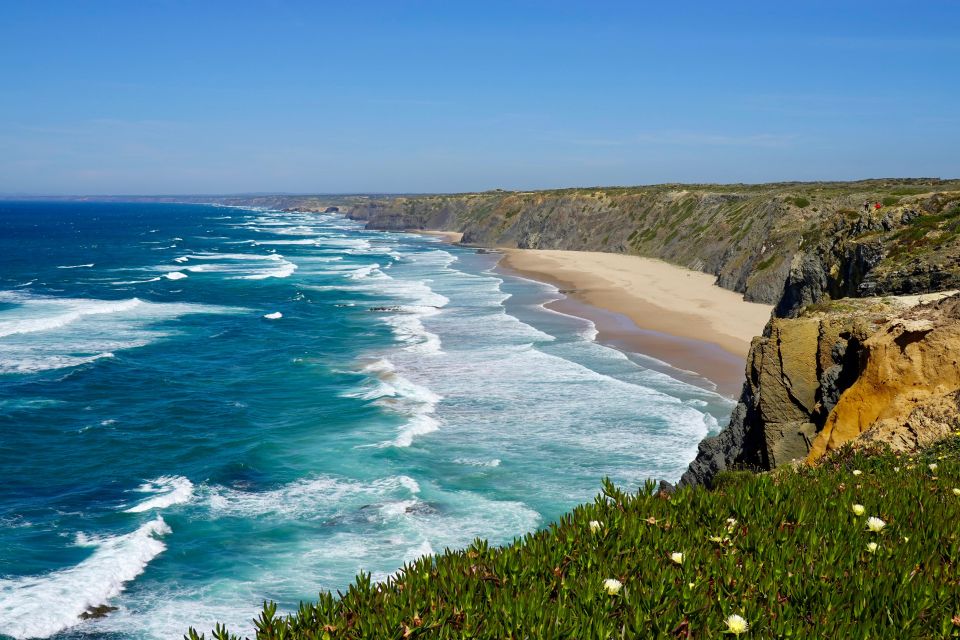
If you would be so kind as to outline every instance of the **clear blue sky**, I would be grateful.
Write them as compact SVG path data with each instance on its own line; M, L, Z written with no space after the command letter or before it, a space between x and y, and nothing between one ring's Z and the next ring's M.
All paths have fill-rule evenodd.
M960 177L960 2L736 2L470 2L118 1L0 1L0 193L157 193L450 191L671 182L746 182L900 176Z

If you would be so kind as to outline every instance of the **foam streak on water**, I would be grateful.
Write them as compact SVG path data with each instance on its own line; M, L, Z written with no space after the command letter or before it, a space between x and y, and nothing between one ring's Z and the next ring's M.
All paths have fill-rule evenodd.
M560 295L550 286L495 274L493 257L417 235L367 231L340 216L192 205L0 203L0 493L0 638L156 640L181 636L189 624L208 630L219 619L247 636L262 599L273 599L287 612L322 590L344 589L361 570L381 580L415 557L484 537L499 545L547 523L595 495L604 475L631 489L650 477L677 479L702 436L720 425L732 408L727 400L645 367L644 360L597 345L590 323L544 309L543 303ZM100 604L118 608L100 620L80 620L79 614Z

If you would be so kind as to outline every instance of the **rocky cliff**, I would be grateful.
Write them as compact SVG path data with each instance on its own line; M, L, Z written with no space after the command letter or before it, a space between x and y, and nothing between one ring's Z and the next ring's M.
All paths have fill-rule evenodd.
M745 388L727 429L700 443L698 454L681 480L683 484L709 483L717 472L728 469L766 470L797 461L814 462L825 453L853 440L858 443L884 443L900 451L915 451L949 434L960 421L960 294L951 291L919 296L881 297L842 300L810 306L795 318L772 318L763 335L753 340L747 363Z
M960 425L960 321L960 296L915 307L921 299L908 295L960 288L960 183L927 180L741 186L662 186L632 189L588 189L525 193L501 192L447 196L397 197L356 204L348 215L380 229L446 229L464 232L464 242L478 245L604 251L650 256L715 274L719 285L744 293L747 299L776 304L774 317L751 346L741 398L725 431L703 442L682 483L709 483L718 471L734 468L764 470L799 460L813 460L848 441L881 442L910 451Z
M918 292L960 286L960 182L916 179L838 183L794 183L763 185L662 185L638 188L606 188L532 192L489 192L474 194L391 197L354 203L347 215L377 229L439 229L463 232L465 244L527 248L602 251L654 257L716 275L719 286L743 293L747 300L776 304L778 316L790 317L807 305L826 298Z

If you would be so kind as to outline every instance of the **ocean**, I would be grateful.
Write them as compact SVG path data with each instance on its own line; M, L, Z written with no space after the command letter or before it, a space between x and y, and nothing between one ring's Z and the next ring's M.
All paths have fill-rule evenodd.
M248 635L265 598L289 612L321 591L345 589L362 570L381 580L414 558L485 538L498 545L545 525L596 495L605 476L632 490L649 478L678 479L700 440L730 416L731 400L672 376L662 363L597 344L591 322L551 311L544 304L563 297L554 287L495 271L497 256L418 235L370 231L340 216L185 204L0 201L0 637L131 640L178 639L191 624L206 632L219 620ZM81 620L80 614L102 603L117 608L101 619Z

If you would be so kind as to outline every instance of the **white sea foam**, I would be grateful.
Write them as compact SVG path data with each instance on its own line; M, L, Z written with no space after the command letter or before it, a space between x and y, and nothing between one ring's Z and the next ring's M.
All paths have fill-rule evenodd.
M185 267L184 270L193 273L231 272L234 271L234 267L217 264L199 264Z
M413 415L398 432L397 436L392 442L383 444L390 444L397 447L410 447L415 438L438 430L440 426L440 422L435 418L430 415L425 414Z
M410 563L424 556L433 555L434 553L434 549L428 540L424 540L420 545L410 549L405 553L403 558L405 563Z
M428 313L402 313L394 315L387 316L385 320L391 327L396 337L406 345L403 349L420 354L438 354L442 352L441 338L436 334L426 330L420 318Z
M469 458L457 458L452 461L455 463L469 466L494 468L500 466L502 460L498 459L485 460Z
M0 357L0 374L6 373L25 374L57 369L75 367L94 362L106 358L114 358L114 353L106 351L88 356L73 356L53 355L38 359L10 358ZM144 346L141 344L129 346Z
M250 518L272 516L297 520L327 520L337 516L347 504L358 510L373 501L387 502L410 499L420 492L419 484L412 478L400 475L364 482L329 476L306 478L268 491L247 491L219 486L210 487L204 496L210 517L239 517Z
M280 245L287 246L310 245L316 246L320 241L316 239L284 239L282 240L264 240L256 241L256 244L261 245Z
M181 476L162 476L141 485L136 492L154 494L135 505L125 509L125 512L134 513L163 509L178 504L189 502L194 493L194 484L188 479Z
M143 280L121 281L111 281L110 284L115 285L120 285L141 284L160 281L162 279L159 277L156 277Z
M153 324L188 314L201 313L230 313L246 310L208 305L177 303L153 303L134 298L119 300L104 300L33 295L23 290L0 292L0 302L12 303L14 307L0 311L0 373L29 373L77 366L112 357L118 351L139 347L170 334L169 330L153 328Z
M178 280L183 279L188 277L187 274L177 271L173 271L175 272L170 272L166 273L164 277L171 280Z
M233 279L259 280L269 278L287 278L296 271L297 265L277 253L260 254L205 252L198 252L177 257L174 261L181 264L190 263L182 270L193 273L221 273ZM169 270L170 266L162 265L155 268L162 271ZM183 277L188 277L180 271L175 273L181 273Z
M352 270L351 270L347 276L352 279L361 279L369 277L373 274L377 274L386 277L385 274L379 273L380 265L376 263L365 266Z
M379 399L396 399L400 401L409 401L419 404L436 404L442 399L427 388L416 384L397 373L394 364L386 359L378 359L360 368L361 372L370 375L373 383L358 391L348 392L347 396L374 400ZM388 400L386 404L391 404Z
M281 319L284 315L280 312L273 312L271 313L265 314L264 313L263 318L271 320Z
M207 252L205 253L190 254L182 257L188 260L223 260L246 261L253 261L266 260L279 261L283 260L283 256L279 254L247 254L225 253L217 253Z
M276 268L270 270L248 275L240 276L241 279L258 280L269 278L286 278L293 274L297 269L297 265L288 261L283 261L283 264Z
M96 548L87 559L72 567L37 576L0 579L0 627L3 633L19 639L46 637L82 623L79 616L92 607L108 603L125 589L126 584L141 574L151 560L167 548L160 538L172 532L161 517L156 517L128 535L102 538L81 538L85 546L92 546Z
M380 446L410 447L416 437L436 431L440 428L440 421L433 415L442 398L427 387L417 384L397 373L394 364L385 359L378 359L362 367L360 371L371 377L359 390L345 393L346 397L356 397L374 401L378 405L405 417L406 421L398 430L396 438L391 441L383 442Z
M63 327L89 316L120 313L132 310L143 304L139 299L133 298L128 300L110 301L71 299L67 304L62 304L54 299L46 299L53 308L66 309L62 313L39 317L31 316L9 320L0 320L0 337L4 337L19 334L47 331ZM13 296L6 296L7 301L21 302L26 299ZM4 296L0 293L0 301L4 301Z
M68 269L87 268L91 268L96 265L93 263L87 263L89 264L70 265L58 266L57 269Z

